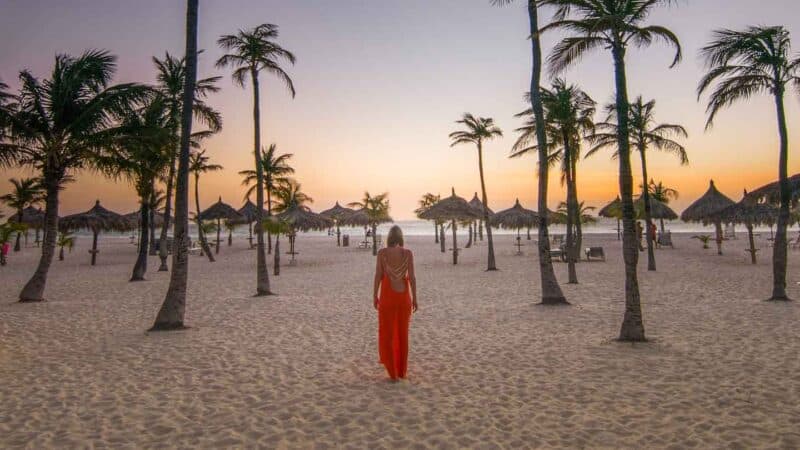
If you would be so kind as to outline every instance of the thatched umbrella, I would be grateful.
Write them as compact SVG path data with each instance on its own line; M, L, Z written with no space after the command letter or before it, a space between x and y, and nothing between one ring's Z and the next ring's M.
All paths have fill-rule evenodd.
M366 239L366 231L369 226L374 224L377 225L384 223L390 223L394 221L390 216L386 215L379 218L372 218L365 209L359 209L343 217L340 225L354 227L364 227L365 231L365 241Z
M476 231L481 241L483 240L483 224L482 213L484 208L484 204L479 198L477 192L475 192L473 198L468 203L481 213L481 217L477 221L477 229ZM489 207L488 212L490 217L494 215L494 213Z
M215 253L219 253L221 238L220 240L221 224L223 219L230 221L233 223L237 222L242 223L245 219L242 215L237 212L234 208L222 201L220 195L218 202L200 213L199 218L200 221L215 220L217 221L217 229L216 248Z
M659 219L662 233L665 232L664 220L674 220L678 219L678 215L665 203L650 196L651 219ZM644 198L642 194L634 203L635 212L638 219L644 219L645 217Z
M529 229L538 225L539 220L539 216L535 211L523 208L517 198L513 207L496 213L490 219L490 225L496 227L515 230L517 231L517 237L518 255L522 255L521 248L521 243L520 230L524 228Z
M621 200L618 195L617 198L606 205L597 212L600 217L611 218L616 219L617 223L617 236L619 241L621 238L621 225L622 211Z
M752 200L745 190L743 199L739 202L722 210L718 215L721 221L725 223L729 223L744 224L748 232L748 237L750 246L747 250L751 255L751 260L752 264L756 264L757 262L753 231L754 226L763 224L772 225L778 220L779 209L773 205L768 203L758 203Z
M776 181L763 186L747 194L748 201L766 201L775 204L780 204L780 183ZM792 201L797 201L800 196L800 174L796 174L788 178L789 189Z
M451 221L453 237L453 265L457 264L458 251L456 234L458 221L470 220L474 220L482 217L482 213L477 210L464 199L456 195L453 187L451 196L441 200L420 214L420 218L427 220Z
M704 195L689 206L681 215L681 220L688 222L701 222L704 224L713 223L715 226L718 254L722 256L722 222L718 214L723 210L735 204L735 202L717 190L712 179L711 179L709 188Z
M299 206L294 206L284 211L275 217L289 226L289 235L290 249L289 253L292 257L292 265L296 254L295 247L296 231L323 230L333 226L333 220L311 211L307 207Z
M248 224L249 235L248 239L250 247L253 248L252 224L256 221L258 213L258 209L255 204L250 201L249 197L248 197L245 204L237 211L243 218L243 223Z
M106 209L100 205L100 201L98 199L95 205L89 210L85 212L67 216L59 220L59 227L64 230L90 229L93 234L93 241L91 253L91 266L96 264L98 236L101 231L126 231L130 226L129 222L124 216Z
M8 223L19 223L24 225L28 228L33 228L35 231L35 242L38 246L40 240L39 236L40 230L44 228L44 219L45 215L43 210L32 206L28 206L22 210L22 218L19 217L19 213L14 214L8 218ZM28 234L26 230L25 235L25 242L27 246Z
M341 236L340 227L341 223L348 215L353 214L355 210L346 207L342 207L337 201L333 207L327 210L324 210L318 214L331 220L336 224L337 246L341 246Z

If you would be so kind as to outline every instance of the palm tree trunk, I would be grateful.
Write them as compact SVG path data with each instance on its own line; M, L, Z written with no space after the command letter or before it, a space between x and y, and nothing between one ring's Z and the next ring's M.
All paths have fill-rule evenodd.
M257 182L256 191L257 210L256 219L257 251L257 285L256 296L272 295L269 278L266 259L264 237L264 176L260 148L261 148L260 131L260 95L258 77L258 73L255 67L251 67L251 75L253 86L254 103L253 107L254 129L254 156ZM271 203L269 207L271 214Z
M547 149L547 139L545 131L545 122L540 89L541 73L543 65L542 60L540 34L538 24L538 6L536 0L528 0L528 5L532 59L532 67L530 87L532 109L536 121L538 153L538 208L540 212L539 216L538 241L539 264L541 283L541 303L548 305L568 304L557 281L551 259L548 227L547 200L549 169Z
M337 243L337 247L341 247L341 237L340 226L338 222L338 220L336 226Z
M199 172L195 172L194 176L195 186L196 219L198 232L198 239L200 243L202 251L207 257L211 263L216 261L211 250L203 230L202 222L200 219L199 185Z
M629 107L625 63L625 50L620 42L612 48L615 72L616 103L618 124L617 136L618 148L620 194L622 210L623 234L623 253L625 269L625 312L620 331L619 340L624 341L646 341L638 282L637 268L638 260L638 243L635 226L635 215L633 201L633 184L630 157L629 126L629 118L628 113Z
M275 277L280 275L280 257L279 242L279 238L280 234L275 234L274 261L274 273Z
M787 229L790 217L790 205L791 195L788 180L788 136L784 106L784 95L782 87L775 95L780 142L779 165L780 206L777 224L777 230L774 241L773 254L773 290L770 300L779 300L786 301L790 300L786 292L787 250Z
M434 226L435 230L434 234L435 238L435 243L438 244L439 242L439 229L438 225L434 220Z
M150 208L149 217L150 223L148 228L150 243L151 246L154 241L155 243L155 213L154 208L152 205Z
M372 231L372 252L373 256L377 256L377 234L376 236L377 224L373 223L371 227Z
M185 57L186 61L186 71L183 95L182 127L178 162L175 204L175 218L172 260L173 269L171 273L169 286L163 303L151 331L183 329L186 303L186 292L188 277L188 187L190 139L192 124L192 116L195 85L197 74L197 46L198 0L187 0L186 41Z
M165 201L164 218L161 230L158 252L160 261L160 265L157 271L169 271L167 261L168 254L166 241L168 236L168 232L170 225L172 210L172 194L175 175L177 153L173 155L168 174L165 189Z
M526 240L530 241L532 239L531 236L531 227L527 227L526 232Z
M482 145L482 141L479 140L477 145L478 149L479 169L482 195L483 209L483 220L488 223L489 219L488 209L489 209L486 190L483 166ZM497 270L495 258L491 227L487 226L486 230L488 243L488 254L487 271L495 271ZM454 240L454 249L455 247L455 238Z
M272 214L271 209L271 190L267 188L267 215L269 218ZM267 249L267 253L270 254L272 253L272 247L271 232L267 231L267 243L268 247Z
M441 253L445 253L446 251L445 233L444 224L442 223L440 224L439 225L439 229L440 239L439 237L440 249Z
M147 263L149 244L149 234L151 229L150 218L150 203L149 195L143 195L140 199L141 206L140 211L140 220L141 224L140 231L140 239L141 245L139 246L137 258L130 281L143 281L147 268Z
M92 247L90 254L91 252L91 265L94 266L96 265L96 259L98 251L97 249L98 241L99 230L98 229L94 229L92 230L93 234Z
M575 257L575 240L574 229L575 215L574 206L575 200L574 196L571 163L573 156L571 147L569 144L569 138L564 131L564 154L565 180L567 187L567 197L566 240L565 249L567 257L568 269L568 284L578 284Z
M254 223L250 222L248 224L249 235L248 239L250 247L251 248L253 247L252 240L253 242L252 232L253 224Z
M49 268L55 255L55 251L58 227L59 189L59 180L51 176L46 171L43 176L46 190L44 228L45 232L42 247L42 253L37 268L32 276L23 288L19 296L19 302L37 302L44 301L43 295L46 284Z
M664 219L662 218L660 218L660 226L662 235L666 234L665 233L665 226Z
M64 260L64 246L60 247L59 256L59 260L62 261Z
M751 263L755 265L757 262L757 258L753 230L753 223L746 223L745 225L748 233L749 247L748 251L750 252L751 256Z
M647 174L646 149L642 138L638 138L638 145L642 168L643 186L644 186L643 195L645 218L645 232L648 256L648 271L656 271L656 264L654 248L654 244L650 230L653 225L652 218L649 189L647 183Z
M454 219L451 223L452 230L453 244L453 265L457 265L458 261L458 257L457 236L457 225L455 220Z
M21 240L23 232L19 231L17 234L15 243L13 251L17 252L21 251ZM24 222L24 210L21 208L17 210L18 223L23 224ZM27 230L26 233L27 236Z
M484 239L483 224L483 220L479 220L478 223L478 232L479 238L482 242Z
M572 184L574 204L575 232L575 258L576 262L580 262L580 253L582 248L582 213L580 209L580 203L577 191L577 157L572 158L571 175L572 173Z
M465 244L465 248L471 248L473 240L473 233L472 226L472 222L470 222L468 228L468 241L466 245Z

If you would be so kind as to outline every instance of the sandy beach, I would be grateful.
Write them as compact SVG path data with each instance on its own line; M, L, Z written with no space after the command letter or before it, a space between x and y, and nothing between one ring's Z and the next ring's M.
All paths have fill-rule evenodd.
M498 273L484 273L485 243L463 251L461 264L454 267L429 237L412 237L407 244L416 254L421 309L412 322L409 380L391 385L376 358L376 317L370 299L374 260L367 250L336 248L332 238L299 236L297 265L272 278L277 297L252 298L254 254L241 239L222 249L218 262L192 257L187 316L190 331L146 334L166 290L168 274L153 272L157 259L152 257L146 282L128 283L136 248L123 240L102 240L98 266L88 266L87 238L62 262L54 261L43 304L17 304L14 299L37 261L35 247L11 256L10 264L0 270L3 287L0 302L0 447L149 447L392 448L415 447L456 448L795 448L800 447L800 341L796 338L800 309L797 303L764 303L771 281L765 236L759 237L761 262L755 267L748 264L744 237L725 243L726 254L720 257L687 236L676 236L676 250L658 250L659 272L647 273L640 260L640 278L649 344L615 343L623 308L621 250L614 236L590 235L586 245L604 245L609 261L579 264L580 286L563 285L572 307L536 307L539 290L536 260L529 245L525 256L515 256L510 235L497 238ZM791 251L790 295L800 298L797 278L791 274L800 254ZM566 265L556 264L560 280L566 278Z

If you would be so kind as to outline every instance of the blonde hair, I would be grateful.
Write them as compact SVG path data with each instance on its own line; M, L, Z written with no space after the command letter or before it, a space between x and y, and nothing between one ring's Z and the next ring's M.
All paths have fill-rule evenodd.
M403 248L404 242L403 235L402 231L400 227L395 225L390 228L387 237L387 243L386 241L387 247L399 246Z

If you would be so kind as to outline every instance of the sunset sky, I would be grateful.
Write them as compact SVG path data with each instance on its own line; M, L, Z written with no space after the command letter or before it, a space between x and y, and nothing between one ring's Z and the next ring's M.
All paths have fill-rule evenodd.
M219 197L240 207L244 190L237 172L252 166L252 92L233 85L229 72L213 68L221 53L215 42L219 36L266 22L280 25L280 44L297 54L297 66L287 68L298 90L294 101L276 79L262 78L262 143L276 143L280 152L294 153L293 164L304 191L315 199L315 211L359 199L364 190L389 193L395 219L411 218L418 199L425 192L448 194L452 185L458 194L469 198L479 187L476 150L470 147L449 148L448 133L457 129L455 122L464 111L494 118L507 135L486 145L485 166L490 206L495 210L510 207L518 196L523 204L534 208L536 195L535 161L532 157L512 160L507 157L520 121L512 116L526 107L521 98L530 80L530 48L526 40L528 23L523 1L505 8L491 7L489 0L200 0L200 76L222 75L221 91L207 101L223 113L224 130L206 143L209 155L226 170L201 178L201 201L205 206ZM742 192L777 178L777 133L773 101L765 95L722 112L713 129L704 132L704 102L698 102L694 91L704 69L697 52L716 27L739 28L749 24L784 25L790 30L800 51L800 7L796 0L684 0L679 6L659 11L650 21L673 29L683 43L685 58L677 68L668 70L672 54L662 45L628 53L629 94L656 100L659 121L683 124L691 135L685 142L691 163L683 168L673 156L650 154L649 174L682 193L675 206L679 211L704 192L711 177L724 193L738 200ZM26 67L41 78L49 75L55 53L77 54L88 48L108 49L119 57L118 81L154 82L152 55L183 54L185 2L156 0L0 0L0 79L17 88L17 72ZM125 213L137 208L133 188L122 182L113 182L91 173L81 173L63 194L62 214L87 210L98 197L106 207ZM607 152L579 162L579 196L590 205L601 206L617 195L617 164ZM611 56L607 51L593 54L563 76L570 82L578 84L601 105L609 101L613 92ZM791 150L800 134L800 111L797 92L787 97ZM556 170L551 177L551 208L564 197ZM9 191L8 177L24 174L17 170L1 170L0 194ZM790 174L799 171L800 161L790 152ZM640 181L638 154L632 155L637 185ZM543 50L547 55L557 35L546 38Z

